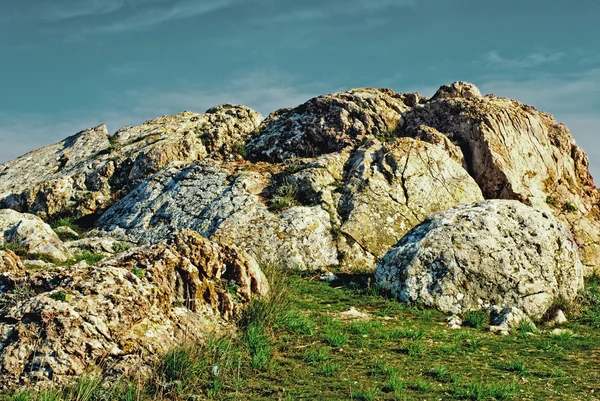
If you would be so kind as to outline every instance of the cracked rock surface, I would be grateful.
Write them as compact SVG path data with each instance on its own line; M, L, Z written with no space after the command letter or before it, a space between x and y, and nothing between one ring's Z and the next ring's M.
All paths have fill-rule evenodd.
M130 250L91 266L83 262L67 267L45 269L41 271L27 271L9 254L0 252L0 389L31 383L39 387L69 383L98 362L106 375L117 377L149 370L160 354L185 341L201 340L211 332L228 330L226 322L236 315L242 305L254 297L265 295L269 287L256 262L239 248L214 243L191 231L183 231L166 242Z
M44 218L67 215L75 219L95 214L105 209L137 186L146 178L173 161L195 161L209 157L217 159L228 158L236 145L244 142L263 120L260 114L243 106L223 105L210 109L204 114L188 112L157 118L135 127L124 127L111 136L104 125L85 130L56 144L40 148L16 159L0 165L0 207L36 214Z
M583 288L583 267L579 259L577 246L568 230L550 212L538 210L516 201L502 200L489 200L456 207L427 217L424 222L413 229L381 259L375 274L376 282L402 301L414 303L419 302L449 313L457 313L484 308L494 305L517 308L533 319L540 319L556 299L573 301Z

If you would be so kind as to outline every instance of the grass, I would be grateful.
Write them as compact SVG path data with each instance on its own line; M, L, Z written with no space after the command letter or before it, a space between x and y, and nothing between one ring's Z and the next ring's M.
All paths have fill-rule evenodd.
M509 336L499 336L476 327L464 327L458 331L447 329L444 314L399 303L370 290L365 277L341 275L342 280L329 283L319 281L306 274L284 273L270 267L266 271L274 290L268 298L253 300L239 322L240 334L210 339L202 344L185 344L163 355L147 381L125 380L118 384L96 386L93 380L49 395L47 400L172 400L179 401L197 399L226 400L510 400L593 400L600 390L600 373L597 368L600 351L600 332L594 326L600 298L598 277L587 281L580 318L572 318L568 325L574 335L554 336L546 328L531 335L520 335L520 330ZM341 314L351 307L368 314L369 320L344 319ZM33 391L0 399L42 400L40 394Z
M278 186L275 190L269 202L269 210L276 212L277 211L282 211L290 207L298 205L299 203L297 200L298 190L297 186L285 179L285 182Z
M463 314L463 319L464 325L474 328L479 329L483 328L489 321L489 314L482 310L477 310L475 311L469 311Z

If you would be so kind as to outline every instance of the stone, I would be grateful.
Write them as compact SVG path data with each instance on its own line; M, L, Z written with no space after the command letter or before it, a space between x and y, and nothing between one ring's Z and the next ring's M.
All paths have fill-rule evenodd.
M98 235L107 235L131 241L154 243L165 239L172 233L184 228L195 230L204 236L225 243L235 244L264 262L274 261L288 267L315 270L337 264L337 251L331 232L330 215L319 206L293 206L279 213L272 213L264 203L260 195L270 183L268 174L242 170L234 170L230 166L199 163L188 167L175 163L144 183L120 202L106 212L98 222Z
M271 114L261 125L256 135L248 142L247 147L250 158L259 160L282 161L297 157L313 157L339 151L348 146L356 145L369 136L376 135L388 135L397 129L402 114L410 108L405 102L409 95L400 94L388 89L379 89L363 88L316 97L293 109L282 109Z
M15 244L23 249L26 258L34 258L45 257L60 262L64 262L72 256L54 231L38 217L34 215L19 212L9 209L0 209L0 245L5 245L9 243Z
M189 231L184 231L165 242L129 250L92 266L83 262L59 269L19 273L4 272L0 273L0 389L7 390L35 381L37 388L71 383L102 359L104 363L99 366L109 381L136 374L147 374L163 352L186 341L203 341L211 333L227 333L227 320L234 319L244 304L253 298L267 295L269 286L257 263L239 248L217 244Z
M511 329L520 327L519 326L524 322L528 323L534 329L535 325L529 317L520 309L516 307L501 307L497 305L494 305L489 308L490 316L490 332L505 335L509 333Z
M485 199L514 199L534 207L550 211L566 224L574 235L580 249L580 256L586 268L586 276L592 275L596 269L600 269L600 192L596 187L590 174L587 155L576 144L568 129L548 114L513 100L489 95L482 97L472 84L456 83L441 88L429 101L420 103L404 114L398 135L413 137L422 137L424 129L436 131L446 136L461 149L465 159L465 167L480 187Z
M64 243L65 247L74 255L81 254L86 251L92 253L108 255L117 254L122 252L134 246L135 244L131 242L118 240L109 236L97 237L93 236L72 241L68 241Z
M550 212L538 210L517 201L501 200L490 200L470 204L460 205L448 210L430 215L421 223L404 236L382 259L377 267L375 275L376 283L403 302L418 303L436 308L447 313L461 313L497 305L517 308L533 319L540 319L556 300L573 301L583 288L583 267L578 256L578 249L569 232Z
M568 320L563 311L559 309L555 314L553 318L549 321L547 323L548 326L555 326L562 325L568 322Z
M19 256L10 251L0 250L0 274L5 273L16 273L22 271L24 268ZM0 286L0 294L2 290Z
M9 208L50 218L67 214L74 219L96 215L124 196L150 175L157 172L172 161L191 162L209 157L214 159L233 158L232 154L256 129L262 120L261 114L243 106L223 105L210 109L204 114L188 112L157 118L135 127L124 127L111 136L104 125L85 130L59 143L41 148L1 165L0 172L0 208Z
M449 329L458 329L462 328L463 321L462 320L458 315L454 314L454 315L447 317L446 320Z

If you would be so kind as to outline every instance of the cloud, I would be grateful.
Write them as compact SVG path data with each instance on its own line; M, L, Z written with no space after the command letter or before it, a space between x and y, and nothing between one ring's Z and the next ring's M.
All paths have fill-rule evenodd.
M561 60L566 57L566 54L559 52L554 53L534 52L520 58L506 58L502 56L496 51L490 51L483 57L483 61L488 67L509 68L529 68L545 64L554 63Z

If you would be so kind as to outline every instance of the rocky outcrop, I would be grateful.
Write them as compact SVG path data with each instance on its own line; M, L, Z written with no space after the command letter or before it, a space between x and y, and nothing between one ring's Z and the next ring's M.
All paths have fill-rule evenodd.
M41 148L0 166L0 207L33 213L45 218L66 215L76 218L92 215L106 208L129 192L150 175L158 171L171 162L176 160L191 162L208 157L219 159L237 157L232 152L249 137L262 120L260 114L242 106L223 105L210 109L204 114L186 112L149 121L137 127L124 127L111 136L104 125L83 131L57 144Z
M150 179L105 213L97 224L103 230L99 234L107 233L112 236L133 241L158 242L183 228L192 229L209 238L215 238L221 242L235 244L263 260L277 260L281 263L302 269L326 267L337 263L337 253L331 235L331 227L328 214L318 206L295 206L277 214L270 212L261 195L270 182L267 174L205 163L186 167L179 164L172 165Z
M551 211L565 223L573 233L580 249L580 255L587 266L586 273L589 274L600 265L600 194L589 173L587 156L577 145L565 126L556 122L552 116L510 99L498 98L492 95L481 97L478 90L471 84L457 83L440 88L430 101L419 104L403 115L400 134L406 136L422 135L424 127L444 134L462 149L467 170L479 185L486 199L515 199L532 206Z
M576 245L571 235L551 213L535 209L517 201L491 200L468 205L461 205L449 210L428 216L423 223L413 229L383 257L376 270L375 280L384 290L388 290L401 301L425 304L449 313L458 313L496 305L521 309L528 317L540 319L556 300L573 301L583 286L583 267L579 259Z
M32 272L0 270L0 389L34 382L38 387L69 382L94 365L110 376L117 377L148 370L162 352L187 340L202 340L209 333L226 329L225 321L231 318L246 301L268 292L268 285L256 262L239 248L216 244L192 232L184 231L167 242L131 250L92 266L83 263L59 269Z
M316 97L293 109L283 109L271 114L262 124L257 135L252 138L246 146L250 157L261 160L282 161L295 157L313 157L338 151L348 146L355 145L368 137L375 135L387 136L397 129L402 114L420 100L417 94L401 94L388 89L377 89L366 88Z
M27 258L45 258L59 262L64 262L72 256L57 235L48 224L44 223L40 218L34 215L24 213L20 213L10 209L0 209L0 246L6 246L10 245L15 246L22 250Z
M396 144L388 145L372 140L352 153L345 152L333 153L305 163L288 164L282 172L271 166L271 171L246 171L238 165L199 164L181 169L181 165L173 165L148 180L102 216L98 223L103 233L132 241L157 242L182 228L188 228L225 243L234 243L260 258L277 260L289 267L314 270L334 265L372 269L379 258L410 229L430 213L446 209L460 203L483 199L480 190L463 168L446 153L443 147L410 138L402 138ZM275 211L267 207L284 187L291 191L288 208L282 211Z

